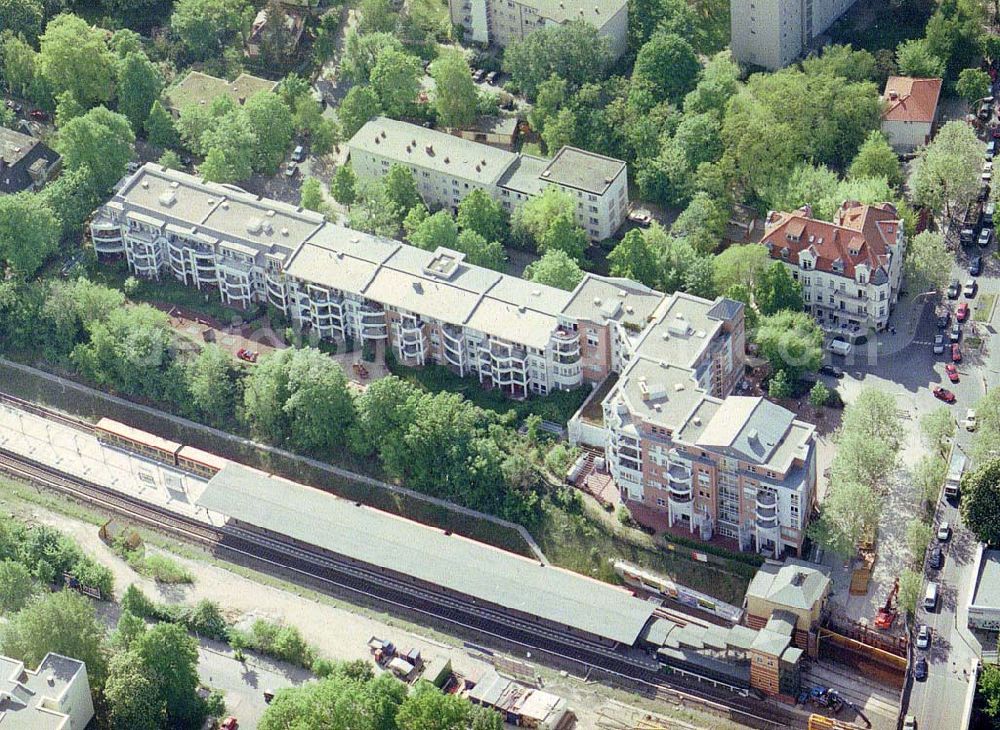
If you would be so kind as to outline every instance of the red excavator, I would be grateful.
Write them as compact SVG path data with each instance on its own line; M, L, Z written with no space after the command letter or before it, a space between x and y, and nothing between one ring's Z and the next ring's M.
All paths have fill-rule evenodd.
M888 595L885 604L877 611L874 622L875 628L881 630L887 630L891 628L898 615L898 610L896 606L896 600L899 589L899 581L898 577L894 582L893 586Z

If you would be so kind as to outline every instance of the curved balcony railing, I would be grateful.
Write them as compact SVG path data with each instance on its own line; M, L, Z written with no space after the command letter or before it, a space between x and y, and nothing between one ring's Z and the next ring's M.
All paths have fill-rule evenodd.
M776 497L772 494L764 492L759 492L756 499L755 510L756 523L758 528L766 530L774 529L778 527L778 518L777 501Z
M379 340L388 338L388 329L384 310L367 307L362 307L359 311L360 336L364 339Z

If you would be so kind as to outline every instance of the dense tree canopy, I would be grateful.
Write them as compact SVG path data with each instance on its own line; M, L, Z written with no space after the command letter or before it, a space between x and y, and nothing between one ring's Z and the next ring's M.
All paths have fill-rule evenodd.
M640 49L636 58L633 76L633 83L645 84L656 101L667 100L676 103L682 100L686 94L695 87L701 66L690 44L677 34L660 32L653 35Z
M524 271L524 276L531 281L567 290L573 290L585 274L575 260L563 251L559 250L553 250L545 253L537 260L531 263Z
M512 43L505 50L503 65L504 71L511 74L513 83L532 99L540 84L554 74L567 81L572 88L577 88L588 82L602 79L611 61L607 38L598 34L597 29L591 24L581 20L555 25L546 25L527 35L523 40Z
M0 196L0 259L25 278L31 278L49 255L57 249L61 231L61 223L43 197L29 192L23 192L15 195Z
M59 15L50 21L40 39L38 66L54 94L64 90L70 91L78 102L88 107L111 99L114 74L114 59L105 42L104 32L87 24L83 19L68 13Z
M177 0L170 21L171 30L177 35L193 58L197 60L203 60L217 54L232 35L252 20L252 15L248 15L248 6L245 0Z
M86 167L95 192L103 196L126 172L128 163L133 155L132 145L135 138L127 119L121 115L99 106L69 121L59 132L56 142L56 148L63 157L63 165L68 171Z
M463 127L469 125L476 118L478 91L472 79L470 67L463 53L456 51L448 51L440 55L432 64L430 68L431 75L435 82L434 102L439 121L442 125L450 127Z
M133 52L127 54L117 65L117 91L119 111L128 119L134 132L142 130L150 114L151 108L158 98L164 86L164 81L158 69L149 60L143 52Z
M968 472L963 476L961 484L962 500L960 504L963 524L976 536L977 540L992 546L1000 545L1000 459L994 459L983 464L973 471Z
M965 205L976 196L980 181L980 162L983 158L984 144L978 139L974 130L963 121L951 121L943 126L929 145L919 150L913 164L909 182L915 202L947 215L962 211Z

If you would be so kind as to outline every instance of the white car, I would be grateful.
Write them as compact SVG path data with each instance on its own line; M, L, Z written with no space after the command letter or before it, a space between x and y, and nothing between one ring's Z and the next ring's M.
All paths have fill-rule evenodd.
M970 298L974 297L976 292L977 285L974 279L970 279L965 282L963 289L963 293L966 298Z
M913 715L907 715L904 721L903 730L917 730L917 721Z
M918 649L925 650L929 648L931 641L931 630L927 625L921 624L918 630L916 638L916 646Z
M942 522L939 526L937 532L937 539L942 542L946 542L950 538L951 532L950 524L947 522Z
M977 427L977 417L975 409L968 409L966 415L963 425L966 430L973 433Z
M992 161L986 161L983 163L982 170L984 172L991 172L993 168L993 164Z

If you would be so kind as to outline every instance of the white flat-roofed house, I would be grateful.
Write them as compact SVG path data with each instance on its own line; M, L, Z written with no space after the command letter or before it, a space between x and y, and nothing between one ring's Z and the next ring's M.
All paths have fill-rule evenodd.
M86 667L83 662L49 652L35 670L26 669L23 662L0 656L0 726L5 730L84 730L94 717L94 709Z
M522 40L538 28L575 21L582 21L594 26L602 37L607 38L612 57L617 60L627 49L628 21L628 3L624 0L595 0L589 3L578 0L449 0L451 22L464 29L464 40L482 44L504 47L513 42Z
M575 203L575 219L592 241L611 237L624 221L628 207L627 169L624 162L571 147L564 147L550 160L519 154L408 123L380 117L367 122L348 142L352 166L360 180L377 180L395 165L402 165L412 172L420 195L428 206L456 212L461 200L475 189L483 190L496 199L511 213L549 186L557 187L569 195Z

